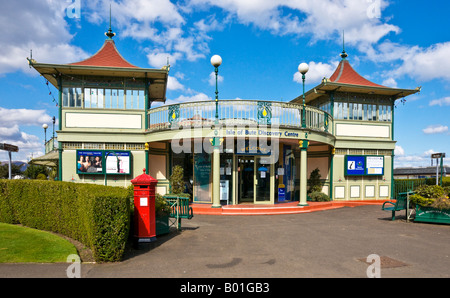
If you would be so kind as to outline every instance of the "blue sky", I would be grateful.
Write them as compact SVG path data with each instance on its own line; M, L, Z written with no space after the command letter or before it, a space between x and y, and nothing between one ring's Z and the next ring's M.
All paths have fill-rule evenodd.
M102 46L109 23L109 6L112 6L112 29L117 34L114 39L121 54L132 64L146 68L159 68L165 65L169 56L171 68L167 95L168 103L214 99L214 87L211 81L213 70L209 60L212 55L218 54L224 59L219 71L220 78L219 95L221 99L252 99L289 101L301 94L301 85L296 74L298 63L307 62L310 67L307 77L307 90L317 85L323 77L330 77L340 59L339 54L342 50L342 31L345 30L346 49L350 63L362 75L376 83L394 87L412 89L421 86L423 91L408 98L405 104L399 103L395 111L395 138L397 142L395 166L429 166L431 152L446 152L450 157L450 37L449 2L443 1L327 0L318 1L296 0L195 0L187 1L151 0L41 0L2 1L0 28L8 28L0 33L0 141L19 145L21 150L13 159L26 161L32 156L42 155L44 139L42 123L48 123L47 138L52 132L51 117L59 115L53 98L57 98L57 91L28 66L26 59L32 48L34 60L45 63L69 63L79 61L92 55ZM0 150L0 160L7 160L7 153Z

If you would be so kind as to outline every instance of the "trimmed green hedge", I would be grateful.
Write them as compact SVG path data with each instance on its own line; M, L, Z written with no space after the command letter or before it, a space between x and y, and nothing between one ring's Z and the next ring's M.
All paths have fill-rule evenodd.
M59 233L81 242L92 250L97 262L109 262L120 261L123 256L129 233L130 221L130 200L127 189L118 187L51 181L25 180L0 180L0 222L15 224L22 224L29 227Z

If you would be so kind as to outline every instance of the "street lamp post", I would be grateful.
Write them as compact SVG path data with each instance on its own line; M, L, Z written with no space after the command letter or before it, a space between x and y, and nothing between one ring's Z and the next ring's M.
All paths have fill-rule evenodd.
M214 55L211 59L211 63L215 68L215 79L216 83L215 100L216 113L215 114L215 123L217 126L219 117L218 114L218 78L218 69L222 62L222 58L218 55Z
M300 193L299 202L298 206L308 206L307 201L307 151L309 142L306 138L306 132L305 135L305 139L299 141L300 153ZM306 113L305 90L305 74L308 72L309 68L308 64L302 62L298 67L298 71L302 74L303 88L303 96L302 119L302 128L305 129L306 127Z
M55 116L53 116L52 121L53 125L52 140L52 146L51 150L54 150L55 146L55 124L56 120Z
M216 110L215 117L215 127L214 136L212 140L213 150L213 197L212 208L221 208L220 199L220 139L218 135L219 114L218 113L218 68L222 64L222 59L219 55L215 55L211 57L211 63L213 67L214 65L215 71L216 86L215 97L215 106Z
M308 72L309 68L308 64L304 63L301 63L298 67L298 71L302 74L303 90L303 99L302 118L302 128L305 128L306 126L306 112L305 93L305 74Z
M44 130L44 139L45 137L44 141L44 145L46 145L47 141L46 140L46 131L48 127L48 125L44 123L42 126L42 127Z

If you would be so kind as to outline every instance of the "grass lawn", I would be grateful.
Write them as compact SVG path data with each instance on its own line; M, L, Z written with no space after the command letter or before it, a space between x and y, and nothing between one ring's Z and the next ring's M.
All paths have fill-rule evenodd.
M67 257L71 254L77 254L77 251L74 245L65 239L48 232L25 227L1 223L0 224L0 263L36 262L41 263L67 262Z

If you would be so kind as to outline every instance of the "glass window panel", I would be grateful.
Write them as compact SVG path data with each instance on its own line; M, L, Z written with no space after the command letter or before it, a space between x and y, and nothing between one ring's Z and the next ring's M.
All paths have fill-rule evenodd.
M347 120L348 114L347 107L347 103L343 103L343 119Z
M74 89L75 88L69 88L68 93L68 97L69 101L68 105L71 107L74 107L75 106Z
M126 90L125 92L125 96L124 101L125 99L125 105L126 109L132 109L133 97L133 90Z
M118 92L118 109L124 109L124 102L125 98L124 94L124 90L120 90L116 91Z
M117 109L118 107L118 91L117 89L113 89L111 90L112 94L111 98L112 100L112 107L113 109Z
M391 106L387 106L387 121L391 121Z
M85 88L85 108L90 108L91 106L91 88Z
M358 120L362 120L362 104L358 104Z
M77 107L81 107L82 105L82 89L80 88L76 88L75 91L76 96L75 101L76 99L75 106Z
M90 102L91 106L89 107L93 108L97 108L97 89L91 88L90 91L91 100Z
M139 94L138 108L141 109L145 109L145 91L143 90L139 90L138 96Z
M368 113L367 108L367 104L363 104L363 119L365 122L368 118L367 115Z
M103 108L104 106L104 92L103 94L104 90L102 89L97 89L97 105L99 108Z
M105 94L104 98L105 102L105 108L111 108L111 89L105 89Z
M349 120L353 120L353 103L349 103Z
M68 95L69 91L68 88L63 88L62 99L63 97L63 106L66 107L68 106Z

